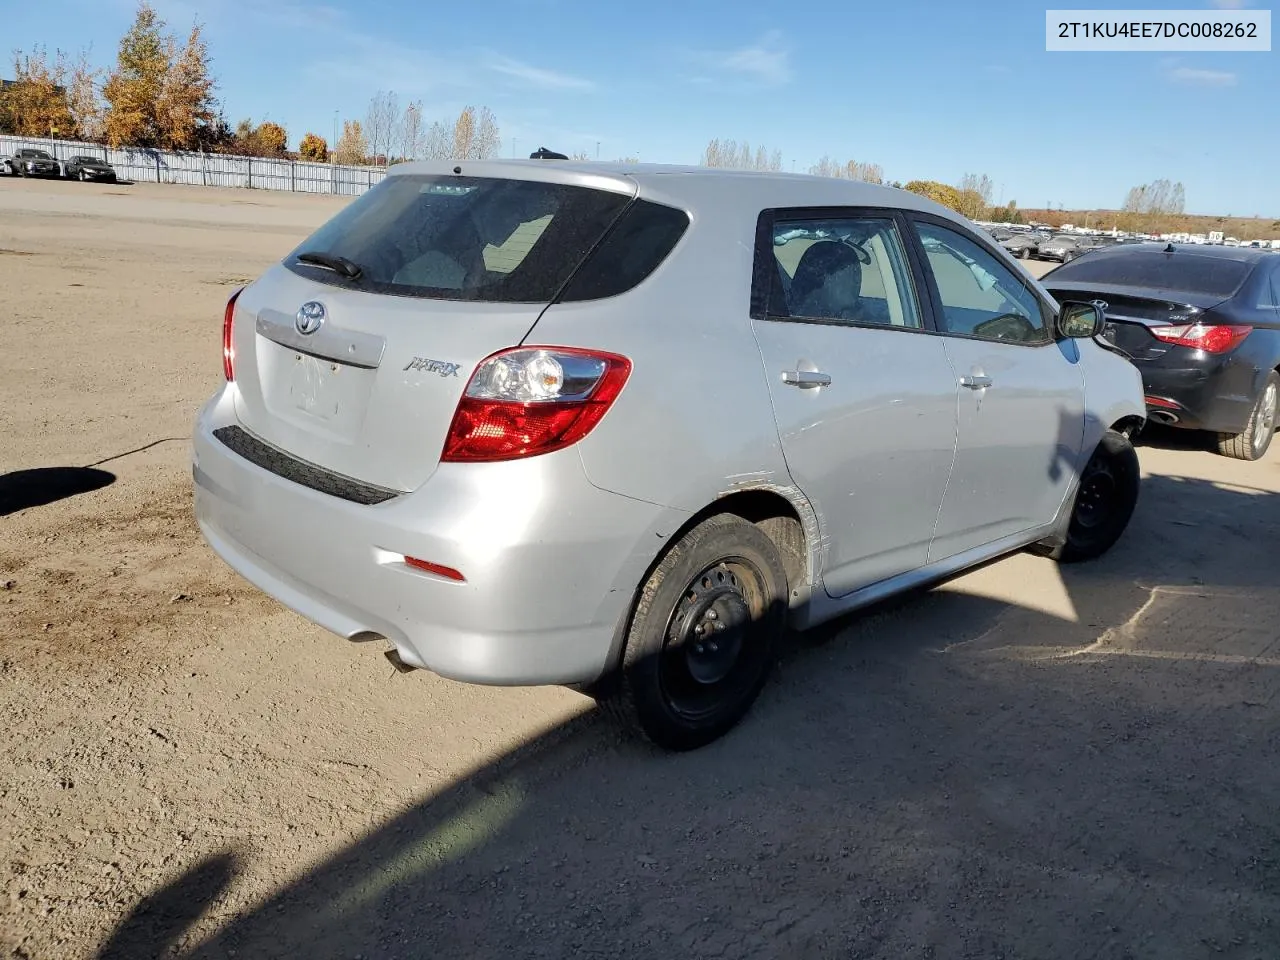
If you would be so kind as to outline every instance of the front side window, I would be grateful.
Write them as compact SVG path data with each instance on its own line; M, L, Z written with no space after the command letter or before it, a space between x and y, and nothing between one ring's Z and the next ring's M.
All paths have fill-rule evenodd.
M922 323L902 241L893 218L842 218L816 220L778 220L772 227L773 276L768 314L775 319L799 319L918 328Z
M984 339L1031 344L1047 343L1051 340L1046 314L1037 298L1012 271L977 243L957 231L927 222L916 222L916 228L937 286L942 309L939 323L943 332Z

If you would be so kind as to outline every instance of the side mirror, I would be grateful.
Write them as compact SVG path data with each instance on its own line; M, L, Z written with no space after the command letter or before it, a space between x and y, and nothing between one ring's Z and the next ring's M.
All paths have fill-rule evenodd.
M1105 327L1106 318L1102 308L1095 303L1077 302L1064 302L1061 307L1056 323L1057 332L1060 338L1079 339L1091 339L1100 335Z

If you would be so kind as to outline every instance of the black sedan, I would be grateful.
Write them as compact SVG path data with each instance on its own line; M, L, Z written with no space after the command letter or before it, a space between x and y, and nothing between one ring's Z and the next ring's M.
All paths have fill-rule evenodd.
M1013 256L1022 259L1028 259L1033 257L1037 254L1041 236L1026 232L1010 234L1007 238L997 240L1001 246Z
M48 152L38 149L25 148L17 150L10 160L10 165L15 175L23 177L40 177L55 178L60 176L60 168L58 163Z
M77 179L81 181L93 181L116 182L117 176L115 169L106 161L89 156L73 156L64 163L65 176L70 179Z
M1108 323L1102 337L1129 357L1142 374L1149 415L1154 422L1215 433L1220 453L1246 461L1263 458L1275 433L1280 395L1280 251L1247 248L1143 243L1117 245L1092 252L1089 256L1053 269L1041 281L1058 300L1103 300Z

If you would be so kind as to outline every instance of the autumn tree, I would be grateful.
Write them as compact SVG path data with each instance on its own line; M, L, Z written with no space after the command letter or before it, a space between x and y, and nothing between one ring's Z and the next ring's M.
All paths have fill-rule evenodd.
M435 121L426 128L422 136L418 156L422 159L436 160L449 158L452 153L453 132L450 125L442 121Z
M456 159L465 159L469 157L476 133L475 124L475 110L469 107L464 109L454 123L452 157Z
M499 128L494 113L487 107L481 107L476 122L471 154L463 159L489 159L494 157L499 153L501 145L501 137Z
M971 219L982 219L986 217L991 204L993 185L989 176L984 174L965 173L958 187L961 205L958 212Z
M17 135L31 137L72 136L76 133L74 119L69 106L66 84L68 69L65 55L59 50L51 63L45 47L38 45L28 54L14 53L14 82L3 91L3 112L6 118L5 125Z
M286 154L288 141L286 129L278 124L267 120L255 128L254 135L260 156L269 157L282 157Z
M959 212L962 202L960 191L951 185L935 181L921 180L914 180L905 184L904 189L926 197Z
M1169 217L1183 215L1185 208L1185 188L1181 182L1173 183L1166 179L1159 179L1151 183L1135 186L1128 191L1122 209L1128 229L1141 229L1147 231L1158 231Z
M337 163L347 165L357 165L365 163L369 150L369 144L360 121L344 121L342 135L335 146L334 155Z
M399 141L398 150L400 158L407 160L416 159L421 155L423 134L423 116L422 105L420 101L414 101L407 105L398 125Z
M209 67L209 58L201 27L197 24L192 29L180 53L170 40L166 44L170 61L155 108L157 126L161 144L169 149L188 150L207 145L211 139L210 132L216 120L215 104L213 96L214 84Z
M304 160L319 162L328 162L328 144L324 138L312 132L307 132L299 143L299 156Z
M112 146L126 145L150 147L161 145L164 130L157 113L171 65L171 44L163 34L164 22L146 0L142 0L132 26L120 41L116 68L107 79L103 91L108 107L105 124L106 136Z
M809 171L811 175L831 177L879 184L883 182L883 169L879 164L850 160L842 164L825 155Z
M478 110L472 106L467 106L460 113L453 126L452 159L475 160L491 158L498 153L501 141L499 130L494 115L488 107L482 107Z
M761 144L753 151L748 141L739 142L732 139L712 139L703 152L702 165L709 167L769 171L780 171L782 164L781 152L777 150L770 150Z
M1019 224L1023 223L1023 218L1021 213L1017 207L1016 201L1010 200L1008 204L1003 206L996 206L991 208L988 215L990 220L994 222L1005 223Z
M71 115L76 138L95 142L102 140L104 129L104 117L101 99L99 93L100 81L103 71L90 63L88 51L83 50L69 71L66 93L68 109Z
M378 157L390 154L399 118L399 97L393 92L379 91L370 101L363 130L369 150L376 162Z

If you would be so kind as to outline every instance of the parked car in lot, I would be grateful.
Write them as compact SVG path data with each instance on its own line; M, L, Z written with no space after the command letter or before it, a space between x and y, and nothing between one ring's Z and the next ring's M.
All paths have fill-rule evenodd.
M1064 235L1057 235L1039 243L1035 255L1037 259L1057 261L1063 263L1069 262L1083 253L1082 244L1079 239Z
M1216 433L1219 452L1238 459L1257 460L1266 454L1275 433L1280 385L1280 252L1240 247L1197 245L1120 244L1049 272L1042 281L1056 298L1102 301L1109 322L1104 336L1129 356L1141 372L1151 419L1177 427Z
M45 151L37 149L25 148L16 151L10 161L10 166L16 175L22 177L37 177L56 178L61 176L61 170L58 161Z
M392 663L483 684L569 684L608 703L660 745L683 750L717 738L743 717L766 680L783 627L804 628L1025 547L1072 562L1101 555L1123 534L1138 495L1139 469L1128 435L1145 421L1140 380L1132 365L1095 341L1104 317L1091 303L1057 303L974 226L940 205L907 191L829 178L689 168L534 160L402 164L227 303L223 327L224 384L200 411L194 431L195 514L208 544L245 578L340 637L389 640Z
M117 175L115 169L105 160L85 155L71 157L64 165L65 176L69 179L77 179L81 181L92 181L117 182Z
M1029 259L1036 255L1041 239L1038 235L1030 233L1011 233L1008 237L999 240L1000 245L1013 256L1022 259Z

